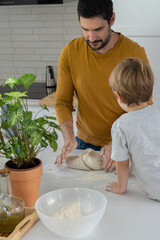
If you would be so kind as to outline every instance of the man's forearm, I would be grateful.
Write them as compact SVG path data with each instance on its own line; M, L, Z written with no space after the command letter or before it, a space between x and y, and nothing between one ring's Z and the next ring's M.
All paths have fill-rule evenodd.
M61 147L60 152L57 157L55 161L55 164L58 166L62 165L66 160L67 155L77 147L77 143L74 135L73 124L74 123L70 120L66 120L68 121L64 121L60 126L61 127L64 140L64 145Z
M73 122L69 120L65 121L60 125L60 126L62 130L62 134L64 139L64 143L67 144L69 140L70 141L71 139L75 139L73 126Z

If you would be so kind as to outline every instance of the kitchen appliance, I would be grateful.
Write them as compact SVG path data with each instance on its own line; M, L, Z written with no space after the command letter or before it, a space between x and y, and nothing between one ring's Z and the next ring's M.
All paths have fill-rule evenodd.
M47 95L48 95L56 91L56 83L54 74L53 67L51 66L46 66L46 89Z
M31 5L35 4L33 5L40 4L63 4L63 0L0 0L0 5Z

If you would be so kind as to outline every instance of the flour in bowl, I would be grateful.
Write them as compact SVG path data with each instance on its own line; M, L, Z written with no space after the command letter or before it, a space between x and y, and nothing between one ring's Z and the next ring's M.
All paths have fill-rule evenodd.
M80 202L74 202L72 203L67 205L63 207L56 211L53 215L53 217L57 218L62 219L68 218L69 219L82 217L80 206Z

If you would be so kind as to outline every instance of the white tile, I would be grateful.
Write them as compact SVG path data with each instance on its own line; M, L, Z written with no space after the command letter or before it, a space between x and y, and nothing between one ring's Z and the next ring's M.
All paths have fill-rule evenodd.
M39 55L30 55L32 54L26 55L22 54L20 55L14 55L14 56L13 60L16 61L41 61L41 56Z
M35 49L33 48L28 48L30 49L26 48L28 49L22 48L16 48L15 51L16 54L26 54L24 55L29 54L29 55L35 53Z
M51 42L52 40L52 42L64 40L64 34L57 34L59 33L52 35L41 35L40 37L40 41L47 42Z
M32 8L31 7L26 5L27 6L10 6L11 13L12 15L17 14L15 15L20 15L25 14L23 15L27 14L31 14L32 12Z
M6 54L6 55L15 53L15 49L13 48L3 47L2 49L0 46L0 54Z
M9 16L9 20L12 21L16 22L20 21L24 22L25 21L30 21L28 22L33 21L37 21L38 20L38 16L36 15L27 14L25 15L26 14L20 15L16 15L18 14Z
M42 21L54 21L58 22L62 20L63 18L63 14L58 14L56 13L52 14L54 13L50 13L46 14L41 14L37 15L39 20Z
M14 28L13 31L14 36L15 35L19 35L30 34L30 36L33 32L34 31L30 28L25 29L27 28L23 29L25 28Z
M21 74L31 73L34 74L36 73L36 69L34 68L27 68L23 67L25 68L21 67L22 68L18 67L16 69L16 73Z
M4 41L0 42L0 49L3 48L11 48L11 41Z
M38 42L39 40L39 36L37 35L29 35L31 34L26 35L22 34L24 35L12 35L12 41L17 42L15 41L22 42L27 42L30 41L28 42L34 41Z
M13 48L40 48L40 47L44 48L46 46L45 43L46 42L13 42L12 45Z
M13 61L9 60L11 61L7 60L0 60L0 65L2 68L5 67L13 67Z
M0 61L13 61L13 55L9 54L0 54Z
M30 21L26 22L28 21L23 22L21 21L19 22L12 22L10 23L12 28L37 28L45 26L44 25L42 21L40 22L34 21L36 22Z
M10 26L8 21L0 21L0 28L9 28L9 26Z

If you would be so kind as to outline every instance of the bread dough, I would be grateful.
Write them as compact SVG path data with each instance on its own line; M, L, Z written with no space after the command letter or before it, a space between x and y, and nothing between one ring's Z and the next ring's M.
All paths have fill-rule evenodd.
M100 158L99 153L92 149L88 148L89 149L84 150L82 154L79 156L73 156L67 157L67 166L71 168L79 169L84 170L102 170L103 157L101 157Z
M53 216L53 217L57 218L62 219L68 218L69 219L82 217L80 206L80 202L74 202L72 203L67 205L62 208L61 208L54 213Z
M67 157L67 161L66 165L70 168L84 170L92 170L91 168L86 165L85 164L83 160L82 159L81 155L79 156L71 156Z
M99 153L92 149L86 149L83 154L82 157L84 163L89 167L94 170L100 170L102 169L103 157L101 157L100 158Z

